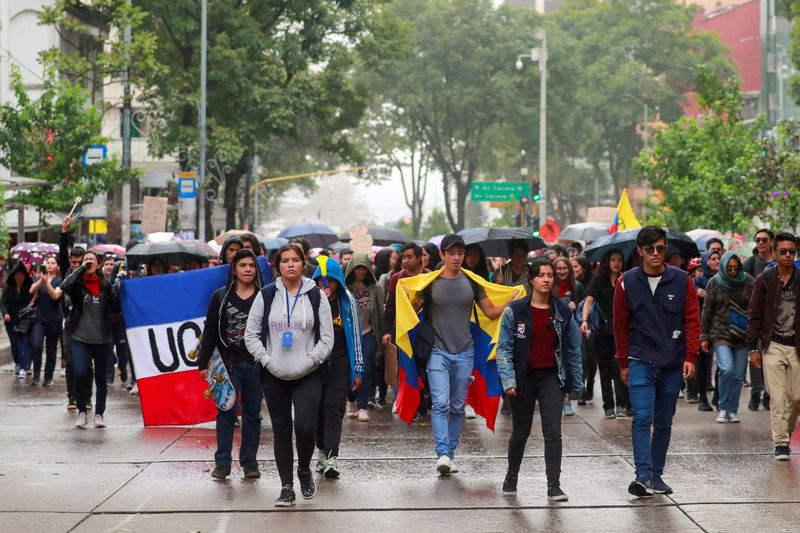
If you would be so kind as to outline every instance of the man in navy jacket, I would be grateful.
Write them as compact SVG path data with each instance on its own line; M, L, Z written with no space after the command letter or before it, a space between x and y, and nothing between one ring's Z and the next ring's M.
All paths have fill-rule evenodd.
M667 241L665 231L659 226L644 226L637 235L637 250L643 258L643 264L623 274L617 281L614 302L614 331L622 379L629 385L633 419L631 431L636 473L636 479L629 485L628 492L637 497L648 497L655 493L670 494L673 490L661 479L671 434L671 427L682 380L689 378L694 374L701 328L699 306L694 285L685 271L664 264Z

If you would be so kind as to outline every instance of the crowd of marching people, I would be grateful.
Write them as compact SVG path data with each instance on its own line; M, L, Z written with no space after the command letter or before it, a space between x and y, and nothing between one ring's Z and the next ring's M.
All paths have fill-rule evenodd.
M672 422L679 397L706 413L715 411L717 424L739 423L740 394L749 385L748 410L769 410L776 461L790 459L789 441L800 410L800 362L796 351L800 337L800 279L795 265L798 243L794 235L762 229L755 234L756 250L746 259L712 237L700 257L687 257L669 246L667 232L654 225L640 229L633 250L610 248L595 262L589 260L580 242L532 249L527 240L509 240L506 259L487 257L479 244L466 244L458 234L445 235L440 244L398 243L369 255L348 249L312 251L308 240L296 237L269 254L252 234L230 236L223 244L217 263L229 265L227 283L210 296L197 364L202 378L208 380L208 363L215 349L221 355L238 396L236 409L217 412L214 479L230 477L235 427L241 427L239 462L247 479L261 477L256 456L260 439L262 402L266 402L274 438L274 454L281 485L277 506L293 506L295 469L301 497L311 500L316 494L314 471L327 479L341 476L339 458L344 419L367 423L375 409L405 410L409 404L399 405L397 394L407 373L402 358L412 355L422 386L410 417L430 417L438 474L458 473L456 454L465 418L489 414L466 403L476 383L481 333L496 332L496 380L503 395L499 411L513 421L502 493L515 495L526 443L531 433L535 404L539 406L549 500L568 500L561 486L561 419L594 405L597 373L604 418L630 420L636 477L627 490L637 498L673 492L663 478ZM91 408L95 427L105 427L106 390L116 375L135 393L135 377L119 303L119 281L135 274L117 257L68 245L69 216L64 220L59 257L48 257L33 275L21 262L9 271L0 305L11 344L18 380L32 367L31 385L52 386L61 343L70 410L78 411L75 426L86 429ZM148 276L210 266L199 261L176 268L155 257L139 273ZM258 258L268 254L273 279L264 279Z

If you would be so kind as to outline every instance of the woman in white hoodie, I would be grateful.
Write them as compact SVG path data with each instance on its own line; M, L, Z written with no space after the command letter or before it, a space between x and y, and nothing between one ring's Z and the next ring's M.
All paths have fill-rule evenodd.
M316 490L310 466L310 462L314 451L316 423L322 385L319 367L331 354L334 338L330 306L315 283L303 276L304 254L297 244L289 243L281 247L275 254L279 276L275 282L262 289L251 308L245 333L245 344L248 350L263 367L261 378L262 387L272 422L274 437L274 453L282 487L276 506L292 506L295 502L292 470L293 460L292 430L294 426L298 456L298 476L302 497L306 499L314 498ZM294 424L292 418L292 404L294 408Z

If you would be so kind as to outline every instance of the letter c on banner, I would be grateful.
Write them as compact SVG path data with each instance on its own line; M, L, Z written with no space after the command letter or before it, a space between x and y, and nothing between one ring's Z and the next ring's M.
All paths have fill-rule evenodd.
M192 330L195 334L195 338L198 339L202 332L199 325L190 321L182 324L179 328L177 333L178 347L181 358L186 365L191 367L195 367L199 366L198 360L196 359L192 361L188 359L184 341L184 336L187 330Z
M148 328L148 334L152 357L153 362L157 368L162 373L168 373L173 372L178 369L180 362L174 346L174 335L171 328L168 328L168 337L169 337L173 355L173 361L167 366L161 359L158 348L158 345L153 328Z

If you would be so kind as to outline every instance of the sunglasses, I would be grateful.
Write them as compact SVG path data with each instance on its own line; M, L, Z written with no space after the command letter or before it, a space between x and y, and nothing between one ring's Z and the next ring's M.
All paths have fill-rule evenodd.
M782 248L777 250L779 255L784 256L782 255L786 255L795 256L797 252L797 249L788 249Z
M661 255L665 253L666 249L666 245L659 245L657 246L644 246L643 248L644 252L648 255Z
M772 240L768 237L762 237L760 238L756 238L756 243L767 243L771 241Z

